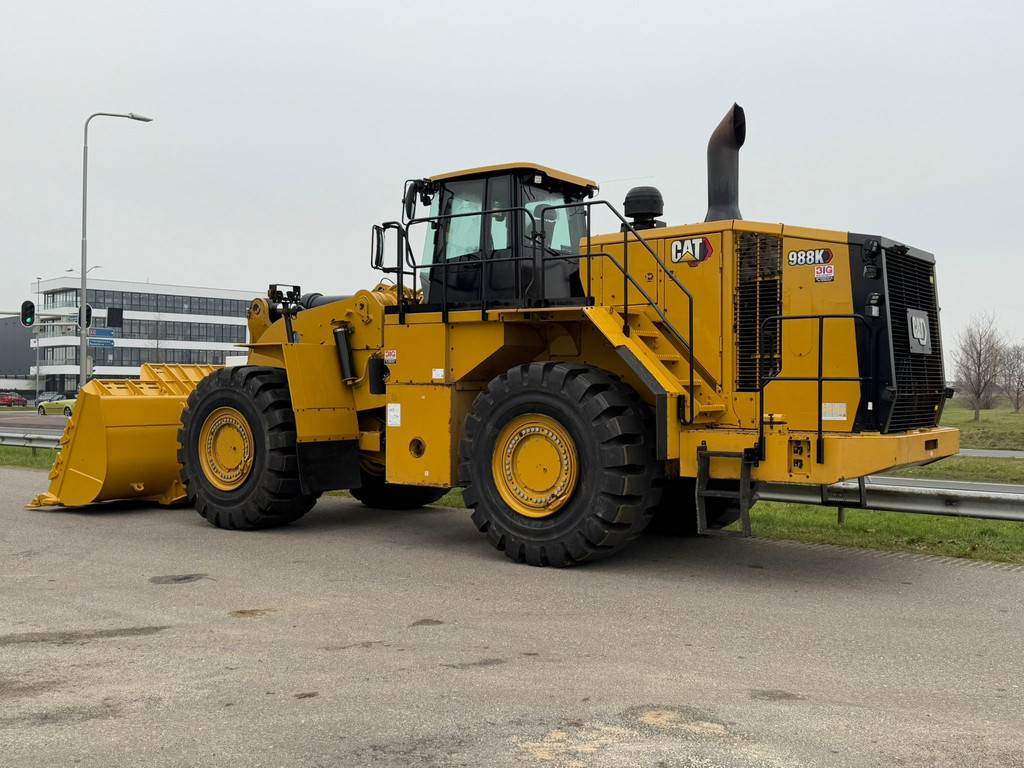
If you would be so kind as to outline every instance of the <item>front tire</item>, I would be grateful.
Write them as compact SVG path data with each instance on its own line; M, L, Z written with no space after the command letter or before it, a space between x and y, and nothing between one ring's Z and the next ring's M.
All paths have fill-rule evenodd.
M66 406L64 409L64 416L70 418L72 415L72 410L71 408Z
M45 409L44 407L40 405L37 410L38 415L43 416L47 415L46 414Z
M645 528L660 497L660 466L655 457L649 419L637 393L604 371L578 364L547 362L519 366L494 379L476 399L466 420L460 447L460 478L466 488L463 496L478 529L511 560L542 566L568 566L609 556L628 544Z
M203 518L219 528L251 530L281 526L297 520L313 507L319 495L301 493L296 452L296 432L286 373L282 369L244 366L220 369L201 381L189 398L180 429L178 458L189 501Z

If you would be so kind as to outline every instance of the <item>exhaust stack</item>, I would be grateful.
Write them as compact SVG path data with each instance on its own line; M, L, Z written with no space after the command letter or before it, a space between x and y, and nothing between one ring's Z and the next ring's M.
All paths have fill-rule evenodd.
M708 209L705 221L742 219L738 204L738 164L739 150L745 141L745 116L743 108L734 103L711 135L707 149Z

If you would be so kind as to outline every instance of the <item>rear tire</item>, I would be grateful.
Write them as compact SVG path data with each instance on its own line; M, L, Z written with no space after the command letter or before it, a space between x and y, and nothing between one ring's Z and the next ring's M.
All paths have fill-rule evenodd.
M39 406L37 410L38 415L42 416L46 416L45 410L43 406Z
M444 496L451 489L445 488L386 483L383 475L370 473L362 469L362 487L355 489L350 489L348 493L368 507L387 510L405 510L419 508L435 502Z
M200 382L188 400L178 438L178 460L189 500L204 519L220 528L250 530L281 526L297 520L313 507L319 496L301 493L296 453L296 430L285 370L265 367L232 367L218 370ZM221 431L235 444L227 447L246 457L231 466L217 454Z
M70 418L72 416L72 412L71 408L66 406L63 412L65 416L66 417Z
M466 421L460 446L460 479L465 484L464 499L478 530L486 534L491 544L512 560L539 566L567 566L606 557L624 547L644 529L660 496L660 465L655 458L650 425L645 406L631 389L604 371L578 364L547 362L519 366L492 380L475 401Z

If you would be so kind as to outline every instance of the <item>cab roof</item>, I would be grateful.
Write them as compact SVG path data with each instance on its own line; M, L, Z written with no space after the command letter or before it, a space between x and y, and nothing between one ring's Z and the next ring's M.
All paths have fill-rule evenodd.
M488 175L504 171L511 171L522 170L539 172L553 179L584 188L596 190L600 187L595 181L554 169L540 164L524 162L514 162L485 166L439 174L429 177L431 181L439 181L472 176Z

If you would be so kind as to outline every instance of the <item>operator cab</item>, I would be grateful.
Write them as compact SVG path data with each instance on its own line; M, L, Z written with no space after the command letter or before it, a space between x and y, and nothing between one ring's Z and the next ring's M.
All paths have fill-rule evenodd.
M410 231L416 226L426 229L418 273L425 307L515 306L558 303L584 303L584 294L579 271L579 243L586 235L586 208L572 205L593 197L599 186L593 181L535 164L513 163L446 173L406 184L406 217L411 239L416 236ZM430 206L428 215L415 213L416 198Z

